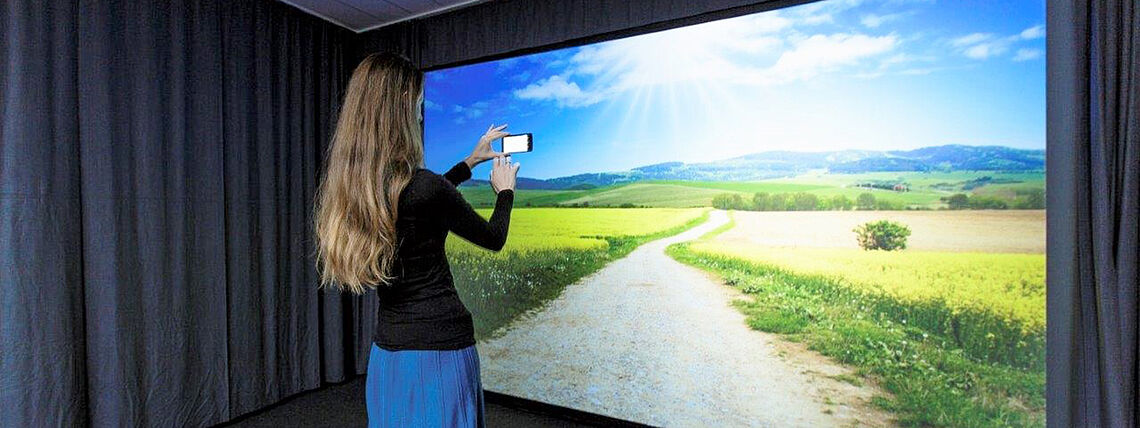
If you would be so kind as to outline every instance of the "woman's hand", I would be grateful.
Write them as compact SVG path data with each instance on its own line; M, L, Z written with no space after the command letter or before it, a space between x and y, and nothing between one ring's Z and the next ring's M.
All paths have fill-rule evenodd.
M472 152L464 161L469 168L473 168L478 164L484 161L503 155L503 152L497 152L492 149L492 142L509 134L501 131L508 125L496 127L492 124L485 133L479 140Z
M490 179L491 185L496 194L505 189L509 189L513 191L515 189L517 173L520 163L511 163L509 157L499 156L495 156L493 164Z

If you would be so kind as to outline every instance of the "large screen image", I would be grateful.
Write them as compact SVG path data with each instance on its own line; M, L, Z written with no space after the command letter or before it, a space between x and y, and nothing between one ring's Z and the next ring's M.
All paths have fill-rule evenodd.
M510 156L520 167L508 241L500 252L485 251L452 234L446 245L456 286L475 321L483 386L492 391L656 426L1044 426L1045 246L1045 1L825 1L588 45L429 72L424 92L426 167L441 174L466 156L489 126L507 124L507 133L532 133L532 151ZM489 217L495 198L486 161L458 189L481 214Z

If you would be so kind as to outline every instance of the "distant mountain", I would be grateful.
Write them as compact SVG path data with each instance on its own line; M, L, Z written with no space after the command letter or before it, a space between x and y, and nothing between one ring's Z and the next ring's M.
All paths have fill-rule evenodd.
M850 150L818 152L771 151L755 153L717 161L698 163L668 162L647 165L624 171L580 174L549 179L518 178L518 189L578 189L644 180L735 181L750 181L793 176L812 170L824 169L833 173L853 173L899 171L945 171L968 170L1019 171L1044 170L1045 150L1028 150L997 146L944 145L905 151L884 151ZM488 185L487 180L469 180L464 186Z
M1016 149L1000 146L983 146L945 145L944 146L926 147L908 151L889 151L880 156L872 156L830 166L829 171L839 173L876 172L876 171L987 170L1019 171L1044 169L1045 157L1045 150L1032 150Z

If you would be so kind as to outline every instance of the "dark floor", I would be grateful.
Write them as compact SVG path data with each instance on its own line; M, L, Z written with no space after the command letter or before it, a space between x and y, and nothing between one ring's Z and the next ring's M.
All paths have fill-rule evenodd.
M299 394L271 407L242 418L227 426L247 428L254 427L365 427L367 422L364 398L364 375L340 385L330 385L318 390ZM488 427L576 427L587 426L573 422L519 410L486 401L485 419Z

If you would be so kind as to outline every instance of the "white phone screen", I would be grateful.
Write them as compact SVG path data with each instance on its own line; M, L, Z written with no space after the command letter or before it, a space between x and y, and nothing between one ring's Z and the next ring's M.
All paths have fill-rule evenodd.
M509 153L527 152L529 149L528 135L516 135L503 137L502 142L503 148L502 152Z

